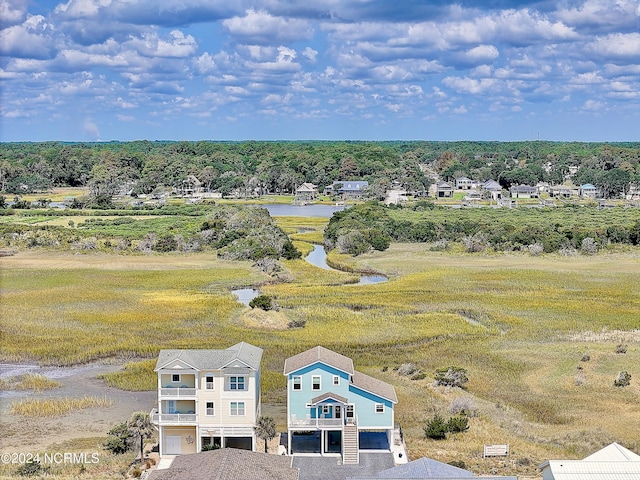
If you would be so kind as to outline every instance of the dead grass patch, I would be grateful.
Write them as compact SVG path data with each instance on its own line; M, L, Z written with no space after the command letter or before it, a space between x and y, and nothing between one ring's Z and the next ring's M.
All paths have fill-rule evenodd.
M287 329L289 321L283 311L266 311L256 308L253 309L248 310L241 315L241 319L245 325L251 328L257 328L273 330L278 330Z

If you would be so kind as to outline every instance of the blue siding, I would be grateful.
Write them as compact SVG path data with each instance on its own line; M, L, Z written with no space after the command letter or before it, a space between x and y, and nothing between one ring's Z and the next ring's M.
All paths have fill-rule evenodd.
M331 393L348 399L349 403L355 404L355 413L358 418L358 424L360 428L372 427L393 428L393 402L366 391L360 389L350 383L348 374L318 361L316 363L290 373L288 377L289 400L288 411L289 415L295 414L298 419L305 419L308 413L311 418L318 418L321 410L321 405L310 409L305 406L314 398L327 393ZM321 390L312 390L312 376L321 376ZM301 376L301 390L293 390L293 376ZM384 413L376 413L375 404L384 404ZM340 376L340 385L333 385L333 376ZM329 416L333 416L335 410L331 407ZM343 419L346 412L343 411L341 415Z

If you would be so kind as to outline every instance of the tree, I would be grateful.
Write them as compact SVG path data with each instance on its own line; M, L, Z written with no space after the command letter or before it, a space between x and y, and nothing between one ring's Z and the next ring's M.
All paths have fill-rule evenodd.
M140 411L133 413L130 419L127 423L127 430L129 433L131 438L139 437L140 441L140 458L142 461L143 457L144 439L151 437L154 431L150 418L149 412Z
M258 308L267 311L273 309L272 298L267 295L260 295L253 298L249 303L250 308Z
M111 429L107 433L110 437L104 445L105 448L115 454L122 454L127 452L130 448L130 443L131 435L128 429L127 422L123 422L118 424Z
M446 434L448 430L447 423L439 414L435 414L433 418L429 421L427 423L423 428L426 437L436 440L446 439Z
M268 440L275 438L276 434L276 427L275 422L273 418L269 416L262 416L258 418L255 428L255 432L258 438L264 439L265 454L268 450Z

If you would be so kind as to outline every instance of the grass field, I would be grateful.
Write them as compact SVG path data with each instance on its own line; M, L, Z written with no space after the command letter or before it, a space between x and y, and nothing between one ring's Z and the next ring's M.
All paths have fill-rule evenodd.
M122 374L105 377L110 385L136 390L154 387L153 360L160 348L223 348L242 340L265 348L262 379L263 401L285 403L283 359L319 343L353 358L356 368L395 385L399 399L395 420L403 426L411 458L427 455L443 461L462 460L477 473L535 475L537 465L549 458L584 456L614 440L638 451L640 422L640 255L638 250L590 257L534 256L519 253L477 254L431 252L426 244L395 244L388 250L354 258L332 254L332 259L356 269L388 273L390 281L375 285L347 285L358 277L348 273L320 270L302 260L284 261L293 281L274 285L248 263L220 261L210 254L132 256L27 252L1 259L2 331L0 361L69 364L116 356L133 360ZM246 310L229 292L233 287L262 284L261 291L274 297L285 320L306 320L305 329L268 328L246 322ZM436 411L446 415L452 399L464 395L476 404L477 415L471 418L469 431L440 442L425 439L421 427ZM321 220L277 219L302 250L321 233ZM450 365L466 368L470 379L465 391L431 386L434 369ZM482 444L510 443L513 454L508 460L482 460ZM398 376L393 367L411 361L428 375L421 381ZM632 374L632 386L616 389L612 382L620 369ZM618 343L628 344L625 355L614 352ZM580 362L584 353L590 354L589 362Z

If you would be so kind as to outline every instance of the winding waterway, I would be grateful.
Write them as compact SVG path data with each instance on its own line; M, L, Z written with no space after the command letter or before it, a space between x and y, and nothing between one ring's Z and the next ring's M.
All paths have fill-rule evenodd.
M302 205L302 206L286 204L266 204L262 206L268 210L271 216L290 216L311 217L330 218L334 213L345 209L345 206L339 206L320 204ZM326 261L327 255L322 245L314 245L314 249L304 258L307 262L322 269L340 271L329 266ZM247 306L252 299L259 295L259 290L254 288L242 288L230 291L237 296L239 302ZM374 275L362 274L357 285L366 285L375 284L387 281L389 279L382 275Z

